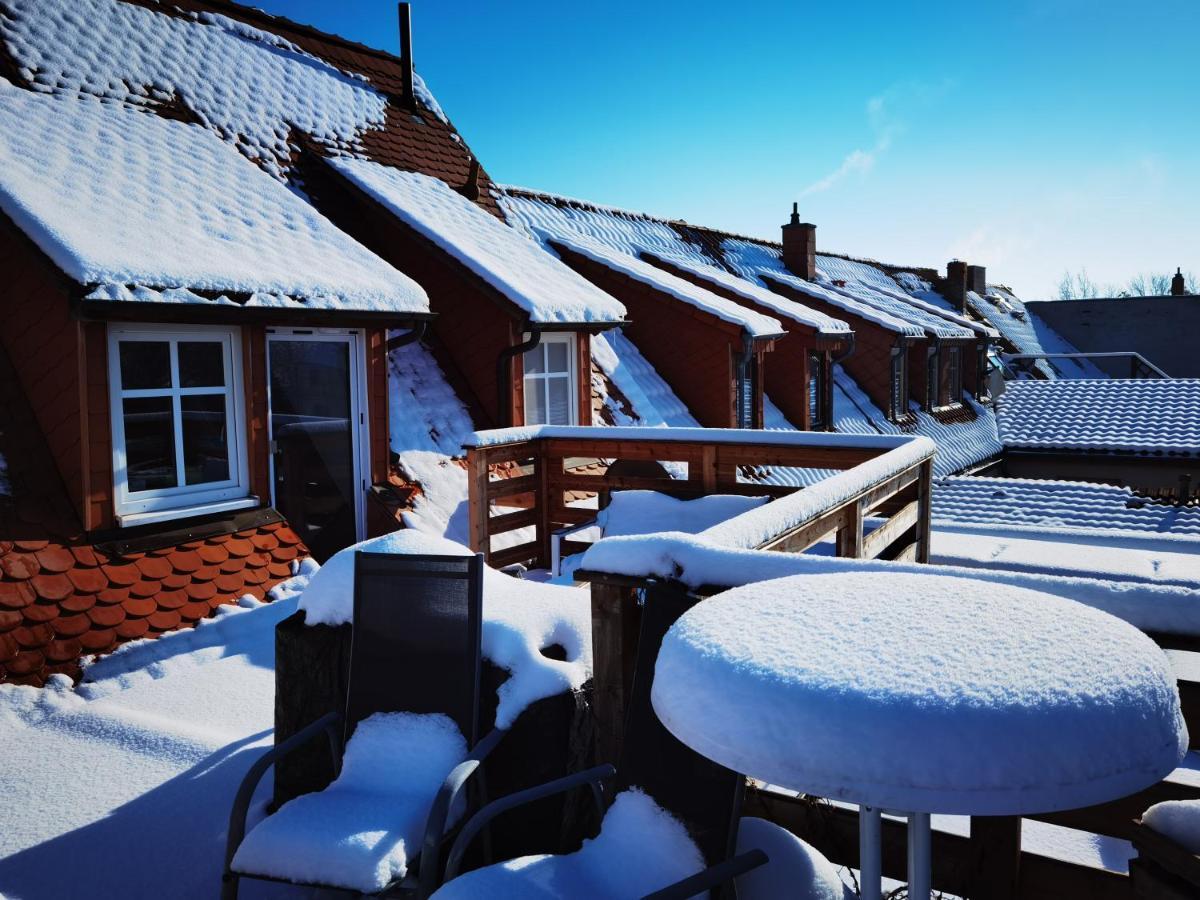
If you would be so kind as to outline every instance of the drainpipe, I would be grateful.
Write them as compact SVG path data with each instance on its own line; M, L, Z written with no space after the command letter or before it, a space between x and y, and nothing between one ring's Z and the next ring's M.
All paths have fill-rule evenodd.
M402 346L418 341L424 337L427 327L427 321L422 320L415 323L409 332L389 338L386 344L386 352L390 352Z
M541 333L537 326L530 324L526 326L531 336L528 340L516 345L504 348L500 353L497 360L497 427L508 427L512 425L511 411L512 372L511 359L539 346Z
M752 413L752 406L750 410L744 409L747 398L745 387L747 375L753 355L753 349L754 339L749 333L743 333L743 349L737 360L737 369L738 391L736 406L738 422L736 427L746 427L741 424L748 419L747 413ZM751 390L749 399L752 405L754 391Z
M854 332L850 332L846 350L840 355L831 359L831 366L840 364L845 360L851 357L855 351L856 347L856 336Z
M416 111L413 69L411 17L410 3L401 1L398 5L398 15L400 35L400 50L402 61L401 77L402 81L402 92L401 101L403 106L410 112Z

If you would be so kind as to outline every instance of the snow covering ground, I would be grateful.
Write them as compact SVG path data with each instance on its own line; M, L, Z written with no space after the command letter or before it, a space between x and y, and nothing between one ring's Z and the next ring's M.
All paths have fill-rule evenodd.
M269 605L245 598L240 607L227 606L192 629L129 644L87 668L84 682L75 690L64 676L54 676L45 689L0 684L0 792L5 798L0 840L0 894L11 900L36 900L71 896L211 898L219 891L225 832L234 793L249 765L271 744L274 712L274 626L297 609L296 592L303 589L316 564L303 563L298 576L274 588ZM242 892L248 898L288 896L268 885L255 883Z
M623 321L625 307L520 232L508 226L439 179L413 172L406 172L365 159L335 158L328 163L400 219L473 271L529 315L530 321L543 324Z
M387 99L360 75L344 73L280 37L218 14L173 15L114 0L6 0L0 31L22 75L38 92L87 95L133 106L150 107L169 101L183 101L205 126L279 178L290 167L293 150L289 135L294 128L331 150L355 151L365 130L383 127ZM444 119L444 115L417 75L414 87L427 106ZM89 143L81 138L69 146L76 150Z
M1026 589L928 573L856 573L792 577L753 584L712 597L687 611L665 636L655 669L652 703L663 724L690 747L736 771L823 797L898 809L957 814L1004 815L1078 808L1126 796L1157 782L1174 770L1186 752L1188 739L1170 666L1161 650L1140 631L1096 609ZM797 754L794 736L803 736L803 752Z
M250 294L252 304L314 308L428 312L428 298L421 287L349 237L302 199L207 130L93 98L48 96L17 88L0 77L0 208L69 276L82 285L101 285L104 299L154 299L129 295L126 285ZM161 299L209 303L195 294L179 294ZM138 7L119 3L123 10L146 12Z

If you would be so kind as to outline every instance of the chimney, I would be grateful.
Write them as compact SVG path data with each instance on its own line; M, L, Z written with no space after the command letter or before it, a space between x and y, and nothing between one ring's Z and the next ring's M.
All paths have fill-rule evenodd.
M986 267L979 265L968 265L967 270L967 290L974 292L982 298L986 293Z
M409 2L399 2L398 11L400 35L400 53L403 65L402 74L402 95L401 100L404 107L410 111L416 111L412 49L411 14Z
M960 312L966 312L966 295L969 284L967 263L959 260L953 260L947 263L947 273L942 294Z
M798 203L794 203L790 221L782 227L783 262L792 273L806 280L813 281L816 275L815 252L815 225L801 222L798 213Z
M1181 273L1181 269L1177 267L1177 271L1172 278L1170 292L1172 296L1184 296L1186 292L1185 280Z

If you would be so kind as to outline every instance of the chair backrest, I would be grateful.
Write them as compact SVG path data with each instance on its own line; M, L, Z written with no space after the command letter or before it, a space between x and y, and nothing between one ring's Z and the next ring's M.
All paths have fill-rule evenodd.
M358 722L376 712L444 713L455 721L471 748L478 738L481 650L483 556L438 556L359 552L355 553L354 602L350 668L346 705L346 735L348 739Z
M744 791L745 777L698 754L674 737L661 723L651 705L651 691L655 664L664 636L673 623L698 600L678 588L654 587L647 589L618 774L617 791L638 787L683 823L710 865L733 856Z

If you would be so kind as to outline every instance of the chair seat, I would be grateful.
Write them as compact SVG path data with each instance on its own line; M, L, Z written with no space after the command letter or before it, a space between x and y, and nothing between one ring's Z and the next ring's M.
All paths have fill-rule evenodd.
M475 900L484 896L489 900L559 898L637 898L704 869L703 858L681 824L644 794L633 789L619 794L605 816L600 835L586 842L578 852L564 855L529 856L471 871L447 883L433 895L440 900Z
M291 800L249 832L238 849L231 868L236 872L308 884L320 884L372 893L405 876L410 861L420 850L428 811L446 775L467 756L467 744L457 726L445 714L377 713L360 722L346 748L341 773L327 789Z
M784 896L792 900L851 900L856 896L839 878L836 867L814 848L782 827L764 819L747 817L739 821L737 848L739 854L755 849L762 849L768 856L768 863L737 878L737 900L772 900Z

